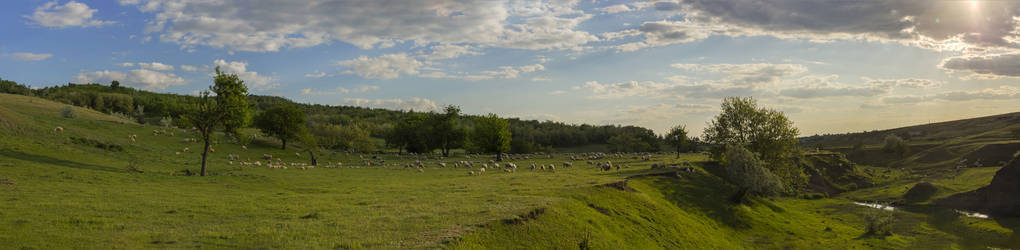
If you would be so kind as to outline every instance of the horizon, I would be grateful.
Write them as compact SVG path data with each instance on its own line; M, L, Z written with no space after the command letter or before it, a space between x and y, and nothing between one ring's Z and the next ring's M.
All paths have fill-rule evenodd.
M122 0L115 2L79 1L30 1L5 4L0 32L11 35L0 49L0 77L35 87L59 86L68 82L109 84L113 79L133 88L162 93L191 94L210 85L212 68L217 66L244 79L253 94L279 96L301 103L428 111L446 105L458 105L468 114L493 113L505 117L576 124L642 126L661 134L676 124L686 124L692 135L700 135L707 121L717 114L721 97L754 96L762 106L784 111L804 136L880 130L1016 112L1020 72L1020 3L1005 1L900 1L859 3L849 14L841 2L804 3L795 0L728 9L740 1L685 2L665 1L551 1L542 3L506 1L468 3L436 1L427 6L404 2L317 1L317 7L252 3L191 3L184 1Z

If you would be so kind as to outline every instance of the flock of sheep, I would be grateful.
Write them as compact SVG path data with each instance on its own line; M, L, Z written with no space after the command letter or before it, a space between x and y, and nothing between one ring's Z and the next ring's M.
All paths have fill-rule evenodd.
M631 166L621 164L615 164L609 159L630 159L644 161L652 161L652 153L570 153L566 154L569 160L561 162L558 166L554 163L538 164L534 160L554 159L557 155L544 153L540 154L504 154L500 155L505 162L496 162L497 155L468 154L463 156L464 160L450 161L445 157L438 154L417 154L413 153L399 154L393 153L392 157L409 162L403 165L405 169L414 169L419 172L425 173L426 167L449 168L463 168L470 169L467 174L473 176L481 176L487 171L501 170L506 173L516 173L519 167L514 161L531 161L529 169L533 171L539 171L555 173L558 167L565 168L574 167L574 162L584 161L589 166L602 171L620 170ZM287 162L282 158L263 153L261 160L253 160L249 157L244 159L238 154L227 154L228 165L237 165L245 167L266 167L270 169L286 169L291 168L303 170L313 169L317 166L302 162ZM401 166L395 163L389 163L379 155L372 155L366 158L365 155L358 155L361 165L348 165L347 168L357 168L377 166L383 168ZM152 136L166 136L175 137L176 126L169 131L162 129L152 130ZM328 162L322 167L329 168L343 168L344 164L338 160L336 163ZM199 142L197 138L186 138L180 141L186 144ZM133 143L137 143L139 139L137 135L131 133L127 138ZM181 155L192 150L188 147L184 147L179 151L174 152L175 155ZM62 133L64 128L56 127L53 132ZM210 144L209 152L214 154L215 148ZM241 145L242 151L247 151L248 147ZM295 156L301 157L300 152L294 152ZM217 139L212 144L220 144ZM353 152L345 152L349 157Z

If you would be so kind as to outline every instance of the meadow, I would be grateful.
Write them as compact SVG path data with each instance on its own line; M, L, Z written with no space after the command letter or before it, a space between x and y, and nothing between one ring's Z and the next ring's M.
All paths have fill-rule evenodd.
M917 249L1009 247L1020 246L1016 220L973 218L920 205L895 210L896 220L890 235L867 235L861 214L869 208L852 204L856 201L895 199L903 188L919 180L906 171L859 164L875 186L824 198L805 199L798 197L755 198L752 204L733 204L728 197L737 190L721 176L719 166L703 154L649 154L646 161L643 154L609 154L596 161L611 161L620 168L604 172L583 160L570 160L582 153L516 155L517 171L510 173L491 168L479 176L477 168L493 157L459 153L441 160L438 155L376 154L324 152L315 168L293 166L283 169L243 165L226 157L235 153L245 161L259 161L266 153L286 163L310 163L306 152L281 149L276 141L261 137L244 149L234 143L215 144L209 159L209 177L187 176L199 169L199 143L184 141L196 136L186 130L144 125L86 109L76 108L77 118L64 118L60 112L66 105L32 97L0 93L0 246L24 249L91 248L406 248L503 249L507 248L680 249L720 249L765 248L812 249L903 248ZM961 177L937 183L947 188L940 195L970 190L989 183L995 167L966 169ZM689 162L693 171L680 171L676 168L651 168L651 164L680 165ZM476 167L452 167L452 162L477 161ZM556 170L530 170L530 164L557 166ZM425 163L423 169L405 167L416 160ZM363 159L386 162L368 166ZM153 129L169 133L154 135ZM451 163L443 168L438 162Z

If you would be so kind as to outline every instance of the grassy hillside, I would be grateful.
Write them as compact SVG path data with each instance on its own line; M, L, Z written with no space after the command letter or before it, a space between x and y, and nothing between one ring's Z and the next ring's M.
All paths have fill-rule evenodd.
M653 161L643 161L633 154L608 157L622 169L602 172L582 161L573 161L574 167L564 168L567 155L534 155L513 161L522 167L512 174L490 168L483 176L467 175L478 168L440 168L435 157L326 153L319 161L326 165L307 170L243 166L226 158L227 154L238 154L244 159L258 160L268 153L288 163L308 163L307 155L278 149L275 141L261 138L244 150L235 144L217 144L210 158L209 177L184 176L182 170L198 170L198 143L183 142L194 135L184 130L143 125L84 109L77 109L78 118L65 118L59 113L66 105L35 98L0 93L0 205L0 246L15 248L330 248L575 248L585 239L595 249L648 248L921 248L1015 246L1012 221L979 219L899 210L892 236L867 236L860 214L868 208L852 204L854 199L903 187L867 189L814 200L791 198L760 199L749 205L735 205L728 198L736 189L718 176L719 169L701 154L688 154L677 160L672 154L653 155ZM887 173L877 166L858 166L879 185L901 181L910 174L904 170ZM840 172L838 159L822 155L808 163L820 172ZM676 174L674 169L648 169L652 163L676 163L692 161L696 172ZM556 172L529 170L529 164L557 164ZM972 188L974 181L940 183L960 190ZM423 172L402 167L417 159L428 164ZM380 157L386 164L366 166L361 157ZM487 161L488 157L467 158L461 155L441 161ZM848 184L835 174L825 178L836 187ZM984 172L976 172L963 178L981 179ZM165 129L169 133L155 136L151 131ZM340 162L343 168L325 168ZM133 143L128 136L139 136ZM64 132L52 130L59 125Z

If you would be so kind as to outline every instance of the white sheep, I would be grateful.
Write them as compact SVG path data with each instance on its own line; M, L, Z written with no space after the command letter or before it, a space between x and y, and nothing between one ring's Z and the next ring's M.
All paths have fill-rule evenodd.
M55 127L54 130L55 133L62 133L64 130L64 128L59 126L57 127Z
M485 174L484 173L486 169L487 168L483 167L479 169L479 175Z

